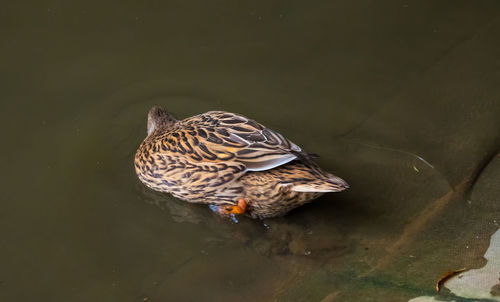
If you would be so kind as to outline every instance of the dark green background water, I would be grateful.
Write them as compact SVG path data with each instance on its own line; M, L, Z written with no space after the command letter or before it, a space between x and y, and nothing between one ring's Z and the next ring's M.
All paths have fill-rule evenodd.
M499 228L500 135L500 1L350 1L122 1L110 4L99 1L34 1L2 3L0 10L0 124L2 128L0 212L0 301L404 301L420 295L432 294L435 281L446 271L464 267L482 267L490 235ZM133 168L133 154L146 133L146 112L157 103L181 118L212 110L234 111L249 116L280 132L310 152L321 154L320 166L346 179L352 187L346 192L328 195L279 219L256 221L243 218L236 224L216 216L205 206L191 205L148 190L137 180Z

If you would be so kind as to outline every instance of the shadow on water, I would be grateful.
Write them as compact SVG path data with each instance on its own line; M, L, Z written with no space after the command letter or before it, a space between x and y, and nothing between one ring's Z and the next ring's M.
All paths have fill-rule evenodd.
M2 13L2 41L3 92L0 124L6 131L5 142L0 213L0 301L190 301L405 301L420 296L435 296L434 283L444 272L462 267L479 268L487 265L484 256L500 220L498 202L500 127L499 20L497 3L389 1L382 3L338 1L316 4L253 2L234 4L227 2L186 4L174 1L166 3L125 3L120 6L92 8L87 4L40 3L27 6L11 3ZM162 105L179 118L217 109L237 112L253 118L289 137L306 150L320 154L319 165L349 181L350 190L337 194L329 194L280 218L260 221L243 217L236 222L218 217L205 206L189 204L145 188L134 175L133 154L146 133L146 113L152 105ZM444 288L437 299L458 298Z

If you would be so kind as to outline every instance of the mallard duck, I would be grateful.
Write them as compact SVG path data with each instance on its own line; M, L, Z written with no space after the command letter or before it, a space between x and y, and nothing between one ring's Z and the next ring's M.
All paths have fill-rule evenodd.
M135 156L135 169L139 179L147 186L156 191L167 192L180 199L194 203L208 204L218 213L223 215L244 214L253 218L266 218L279 216L328 192L339 192L349 187L343 179L321 170L313 160L313 155L305 152L298 146L282 135L253 120L238 114L221 111L212 111L181 120L177 119L163 108L154 107L148 112L147 127L147 136L140 145Z

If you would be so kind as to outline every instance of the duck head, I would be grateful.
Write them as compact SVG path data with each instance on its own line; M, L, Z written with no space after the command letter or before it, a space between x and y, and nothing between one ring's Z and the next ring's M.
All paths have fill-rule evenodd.
M148 113L148 118L147 129L148 137L152 133L157 129L164 129L169 127L178 121L170 114L170 113L163 108L157 106L153 106Z

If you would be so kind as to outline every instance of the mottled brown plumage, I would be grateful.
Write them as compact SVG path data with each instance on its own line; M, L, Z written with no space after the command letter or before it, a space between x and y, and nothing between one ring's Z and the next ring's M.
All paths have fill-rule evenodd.
M194 203L203 203L217 206L220 213L245 213L254 218L265 218L283 215L290 210L312 200L327 192L341 191L348 187L347 183L338 177L323 171L312 161L311 156L282 135L252 120L237 114L220 111L212 111L179 121L161 107L153 107L148 113L148 135L138 149L135 158L135 169L140 180L146 185L154 190L171 193L175 197ZM244 202L244 208L235 212L230 209Z

